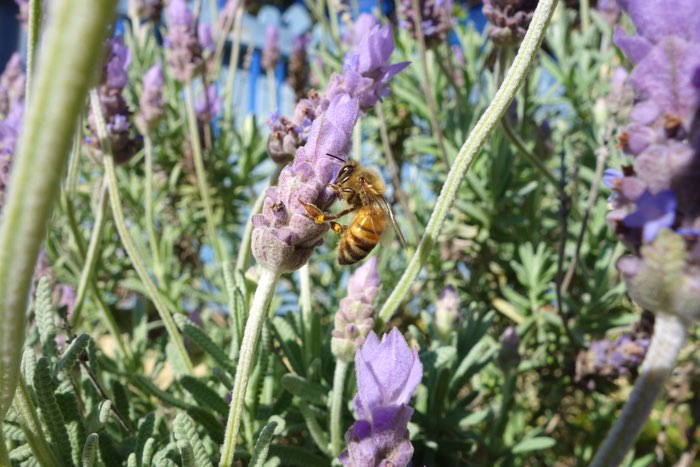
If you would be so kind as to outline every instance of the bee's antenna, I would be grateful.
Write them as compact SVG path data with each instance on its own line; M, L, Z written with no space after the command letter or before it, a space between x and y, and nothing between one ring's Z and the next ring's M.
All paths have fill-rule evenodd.
M335 155L330 153L326 153L326 155L334 158L340 161L341 162L345 163L346 161L339 157Z

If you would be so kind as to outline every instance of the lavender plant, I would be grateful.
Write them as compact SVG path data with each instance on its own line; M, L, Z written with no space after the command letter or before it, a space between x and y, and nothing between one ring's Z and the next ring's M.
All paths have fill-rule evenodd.
M45 11L33 0L27 2L27 55L15 55L0 76L0 238L0 346L0 466L25 465L426 465L691 464L695 461L699 371L695 303L697 103L696 15L689 1L676 0L666 9L646 0L598 3L486 2L487 28L478 32L461 2L399 2L396 18L356 11L353 3L306 1L313 23L290 49L278 39L290 37L284 19L264 50L267 100L249 95L249 27L259 5L246 2L132 1L126 22L114 27L113 5L61 0ZM385 184L386 207L371 206L373 217L393 213L409 245L403 247L390 232L358 266L338 266L336 240L358 212L333 219L347 207L330 185L349 159L374 169ZM253 98L270 106L251 113L236 103ZM649 407L663 415L644 425ZM674 363L660 350L674 348ZM324 215L310 218L311 203Z

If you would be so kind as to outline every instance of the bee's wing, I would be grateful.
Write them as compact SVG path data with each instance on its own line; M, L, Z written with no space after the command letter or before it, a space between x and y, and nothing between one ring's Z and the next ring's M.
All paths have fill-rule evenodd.
M405 239L389 204L384 196L372 193L363 183L362 186L363 194L368 203L370 210L377 212L374 210L379 210L383 212L389 220L394 231L396 232L403 247L406 248L407 246Z

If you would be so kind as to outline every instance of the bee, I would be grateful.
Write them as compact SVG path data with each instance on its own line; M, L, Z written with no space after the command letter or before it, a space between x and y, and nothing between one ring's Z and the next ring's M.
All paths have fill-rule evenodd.
M317 223L330 222L332 229L341 236L338 246L338 261L340 265L347 265L354 264L366 257L379 242L382 234L389 223L397 233L402 244L405 245L405 241L394 215L387 201L384 196L385 188L384 182L381 177L375 170L364 167L358 162L353 160L344 161L344 163L335 179L328 187L338 192L341 198L348 204L348 208L337 214L326 213L313 204L299 200L311 218ZM340 224L335 220L355 211L355 216L348 226ZM342 161L339 157L327 153L327 155Z

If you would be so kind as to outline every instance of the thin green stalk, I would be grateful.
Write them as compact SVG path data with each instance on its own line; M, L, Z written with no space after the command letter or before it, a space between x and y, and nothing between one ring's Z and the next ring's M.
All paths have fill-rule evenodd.
M235 79L237 71L240 52L240 48L242 32L242 27L243 9L239 6L236 10L233 31L233 39L231 47L231 54L229 58L229 65L226 82L225 92L224 120L227 125L231 125L233 121L233 99Z
M302 319L304 329L305 341L311 337L312 315L311 286L310 271L308 262L299 270L300 280L300 299Z
M537 156L529 150L522 140L512 129L506 118L502 118L501 122L503 131L508 139L518 150L534 167L544 178L554 186L558 187L558 182L555 176L551 173Z
M94 279L93 275L99 254L99 249L106 219L107 203L107 180L103 180L98 201L96 208L95 218L88 248L85 255L77 292L73 317L71 321L75 324L79 322L82 309L89 286L94 286ZM103 317L119 348L123 355L131 355L124 343L118 326L111 311L107 308Z
M154 181L153 172L153 147L150 135L146 134L144 137L145 155L145 198L144 202L145 206L145 221L148 234L153 266L156 271L156 277L161 279L162 265L161 263L157 237L155 229L154 216L153 210L154 206L153 185Z
M330 424L331 444L332 455L337 456L342 448L342 439L341 434L343 433L342 418L342 409L345 381L349 364L341 359L336 359L336 363L333 386L331 404Z
M427 64L427 52L425 38L422 29L421 9L419 0L412 0L412 7L414 18L415 30L417 34L417 40L419 51L419 61L422 74L422 78L421 82L428 106L430 115L430 123L437 142L441 158L446 167L450 168L450 164L445 145L443 134L438 122L437 110L437 106Z
M127 228L121 205L121 201L115 167L110 145L97 91L93 89L90 93L90 102L97 128L103 155L103 160L113 218L123 245L132 264L162 320L167 332L177 351L188 374L193 374L193 366L173 318L162 297L159 290L150 277Z
M270 107L273 111L277 109L276 92L275 87L276 89L276 81L273 69L267 69L266 74L268 86L268 96Z
M681 348L685 341L689 325L679 317L660 312L656 314L654 333L633 389L613 427L607 436L592 462L590 467L612 467L620 465L627 453L633 445L639 433L645 424L657 398L664 388L664 384L674 367Z
M32 401L31 396L25 383L23 377L20 377L16 393L12 404L14 409L20 420L21 426L28 444L34 456L40 465L45 466L55 466L59 464L53 450L47 442L47 438L44 432L35 407ZM10 465L2 463L0 456L0 465Z
M35 263L51 216L73 137L88 88L101 63L99 57L116 4L115 0L55 0L44 37L44 47L40 48L23 127L14 160L0 232L0 353L0 419L4 418L14 396L19 374L20 359L23 346L26 304Z
M31 97L31 88L34 72L34 64L36 55L36 51L39 43L42 17L42 0L30 0L28 8L27 52L26 53L26 79L25 83L26 89L25 93L27 97Z
M338 17L338 12L335 4L335 0L327 0L327 4L328 12L330 19L330 23L331 35L333 39L335 46L339 49L341 43L340 38L339 26Z
M190 141L192 148L198 187L204 206L208 234L215 254L215 257L219 265L223 264L226 260L223 250L221 248L215 226L212 204L203 161L202 152L194 105L194 101L192 91L192 83L185 84L185 96L189 127Z
M380 321L386 322L402 302L410 287L429 255L441 231L450 208L456 196L459 186L476 155L490 133L498 123L523 82L529 67L537 54L548 24L558 0L540 0L534 14L531 24L510 70L491 103L477 123L460 150L448 174L422 238L403 275L378 314Z
M244 403L251 369L254 360L255 348L269 304L274 293L277 280L280 276L280 272L261 267L258 285L250 309L241 345L231 398L230 410L227 421L224 442L222 447L219 465L225 467L233 465L235 451L242 414L245 409Z
M7 450L7 446L5 441L3 435L2 431L0 429L0 465L7 465L7 466L11 465L9 454Z

